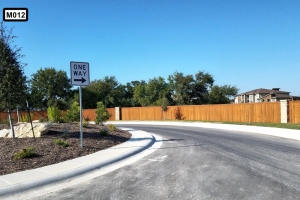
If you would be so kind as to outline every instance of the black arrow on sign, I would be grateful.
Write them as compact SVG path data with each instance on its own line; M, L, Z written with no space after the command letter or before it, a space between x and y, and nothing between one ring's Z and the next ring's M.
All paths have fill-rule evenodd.
M87 80L83 78L79 79L74 79L74 81L81 81L83 83Z

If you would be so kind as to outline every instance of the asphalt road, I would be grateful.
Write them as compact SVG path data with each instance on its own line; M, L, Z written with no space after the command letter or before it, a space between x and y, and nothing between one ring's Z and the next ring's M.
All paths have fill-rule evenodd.
M251 199L300 199L300 141L279 138L265 135L191 127L169 126L135 125L120 125L120 127L129 127L154 133L162 136L163 143L159 149L135 163L77 185L36 198L37 199L142 199L210 199L226 199L230 200Z

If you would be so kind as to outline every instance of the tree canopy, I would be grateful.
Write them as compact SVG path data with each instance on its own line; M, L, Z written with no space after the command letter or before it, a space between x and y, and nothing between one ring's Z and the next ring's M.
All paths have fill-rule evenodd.
M137 85L134 89L134 100L135 100L143 106L156 106L161 105L162 99L165 98L169 97L170 99L170 90L167 83L165 81L162 77L157 77L159 78L154 78L149 80L148 83L144 83Z
M25 105L27 93L26 76L24 75L23 68L25 64L20 62L20 58L24 56L19 52L22 50L15 45L13 45L14 39L17 37L11 34L13 29L7 30L2 21L0 24L0 110L16 108L18 104L19 105Z
M200 71L193 76L194 75L184 75L184 74L180 72L176 72L169 76L168 78L169 82L169 86L171 90L172 94L172 98L176 105L202 104L204 104L208 103L208 93L214 82L213 76L208 73L203 72L205 71Z
M60 109L65 109L68 107L67 102L69 100L71 92L71 88L70 81L65 71L61 70L57 70L51 67L49 68L41 69L36 72L38 73L33 74L30 82L31 90L31 100L35 106L35 108L45 109L50 106L58 107Z
M225 85L221 86L216 85L212 87L210 92L209 95L209 103L212 104L225 104L230 103L232 102L234 97L238 92L238 88L237 88L234 86L229 85Z

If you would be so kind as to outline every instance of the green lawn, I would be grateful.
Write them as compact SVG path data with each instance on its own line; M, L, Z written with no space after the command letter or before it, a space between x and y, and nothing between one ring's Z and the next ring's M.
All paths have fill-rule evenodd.
M281 123L253 123L237 122L222 122L220 123L229 124L246 125L258 126L271 127L280 128L295 129L300 130L300 124Z
M282 128L293 129L300 130L300 124L281 123L257 123L251 122L253 123L241 122L210 122L206 121L209 123L213 123L228 124L242 125L259 126L267 127ZM206 122L204 121L196 121L184 120L180 121L183 122Z

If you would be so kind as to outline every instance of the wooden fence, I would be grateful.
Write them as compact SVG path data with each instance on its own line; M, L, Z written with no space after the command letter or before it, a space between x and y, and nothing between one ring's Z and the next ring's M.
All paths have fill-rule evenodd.
M289 104L289 122L291 123L300 124L300 101L290 101Z
M94 121L96 116L95 111L95 109L84 109L82 113L82 114L84 118L88 117L89 120ZM33 115L32 120L38 120L41 118L47 119L47 111L31 111L30 113L34 114ZM110 120L115 120L115 108L107 108L108 112L112 115L109 119ZM8 119L8 113L6 112L0 112L0 121ZM13 121L17 121L17 113L16 111L12 111L12 118L15 120ZM25 111L21 111L23 112L19 112L20 116L28 116L28 113ZM65 113L65 111L61 111L64 113Z
M214 121L241 122L258 122L281 123L281 111L280 102L265 102L263 103L255 103L233 104L207 105L174 106L169 106L167 112L163 112L160 106L150 107L132 107L120 108L120 120L174 120L178 119L185 120ZM300 124L300 101L288 101L288 108L289 123L295 123ZM83 109L83 117L88 117L90 121L94 121L96 116L95 109ZM36 120L47 117L46 111L33 111L33 120ZM108 112L112 115L108 120L116 120L115 112L115 108L107 108ZM7 112L0 112L0 121L8 118ZM17 113L12 111L12 116L16 122L17 120ZM23 111L22 110L21 115L27 115L27 112Z
M83 110L82 114L85 119L87 117L90 121L94 121L96 117L95 109L83 109ZM115 108L106 108L106 110L111 114L111 118L110 116L109 120L115 120Z
M39 120L41 118L47 118L47 112L45 111L33 111L29 112L32 113L33 117L32 115L32 120ZM0 112L0 121L8 119L8 113L6 112ZM28 112L26 111L19 111L19 115L20 117L24 116L26 117L28 116ZM17 121L18 117L17 118L17 113L16 111L12 111L12 119L13 117L14 121Z
M121 108L121 120L164 120L162 119L170 120L174 120L178 119L185 120L215 121L242 122L267 122L280 123L280 102L268 103L258 103L236 104L203 105L179 106L169 106L167 112L165 113L162 111L160 106L154 107L141 107L125 108Z

